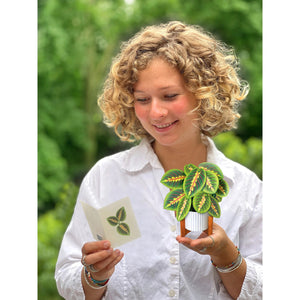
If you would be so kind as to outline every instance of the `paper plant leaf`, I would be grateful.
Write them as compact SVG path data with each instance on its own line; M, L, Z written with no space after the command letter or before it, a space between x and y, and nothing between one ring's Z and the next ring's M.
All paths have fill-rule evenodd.
M195 195L193 199L193 206L196 212L201 213L205 213L209 210L211 203L210 195L206 193L199 193Z
M122 235L130 235L130 230L129 226L125 223L120 223L118 227L117 228L117 232Z
M184 166L184 171L185 175L188 175L190 172L191 171L196 168L198 168L194 165L192 164L188 164Z
M219 203L212 197L210 198L211 200L211 205L208 211L208 214L212 216L212 217L219 218L221 214L221 211Z
M117 211L116 216L120 222L125 220L126 218L126 211L124 207L122 207Z
M107 218L108 223L113 226L117 226L119 223L119 222L118 218L114 216L111 216Z
M179 203L177 207L176 213L176 217L178 221L180 221L184 219L189 212L191 205L191 200L192 199L184 197Z
M166 195L164 202L164 209L171 210L176 210L179 203L185 196L185 194L182 188L178 188L173 190Z
M202 169L197 168L190 171L190 172L186 177L183 184L183 188L186 195L189 198L193 196L197 193L200 192L203 187L205 183L206 177L205 171Z
M207 170L206 173L206 181L204 186L203 187L202 191L206 193L212 194L216 193L217 190L219 186L219 181L218 177L215 172Z
M211 197L213 197L217 202L221 202L222 201L222 197L216 194L212 194Z
M222 197L224 197L228 195L229 191L229 187L227 182L223 179L219 179L219 186L217 192L216 190L216 194Z
M215 173L216 173L219 178L223 178L223 173L220 168L216 165L212 163L206 162L204 162L198 165L199 168L204 168L205 170L209 170Z
M182 187L184 179L186 178L185 174L182 170L176 169L172 169L168 171L167 171L162 177L160 182L170 189L173 189Z

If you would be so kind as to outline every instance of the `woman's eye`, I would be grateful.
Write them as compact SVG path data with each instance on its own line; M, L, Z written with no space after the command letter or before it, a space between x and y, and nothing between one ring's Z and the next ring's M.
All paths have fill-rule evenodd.
M164 98L168 99L172 99L176 97L177 96L179 95L177 94L168 94L164 96L166 97Z
M139 102L144 103L148 101L150 99L146 98L137 98L136 101Z

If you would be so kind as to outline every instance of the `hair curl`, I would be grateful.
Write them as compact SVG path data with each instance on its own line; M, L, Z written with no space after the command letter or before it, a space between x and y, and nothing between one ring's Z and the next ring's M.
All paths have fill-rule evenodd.
M236 123L240 116L237 112L237 104L246 97L248 90L248 83L240 81L238 74L238 62L233 49L218 41L200 27L188 25L176 21L165 24L149 26L139 32L128 41L122 44L120 53L114 60L109 74L104 84L104 89L98 100L98 104L103 112L105 124L114 128L116 133L122 140L133 141L149 136L140 123L135 114L134 107L133 86L137 82L139 71L144 70L155 56L163 59L178 70L183 76L187 89L193 93L198 101L198 105L195 109L197 112L200 131L207 136L214 136L219 133L236 127Z

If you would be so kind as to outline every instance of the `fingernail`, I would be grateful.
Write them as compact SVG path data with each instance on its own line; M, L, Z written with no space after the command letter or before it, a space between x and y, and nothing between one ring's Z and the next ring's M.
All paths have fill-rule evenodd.
M104 248L108 249L110 246L111 245L107 242L104 243Z

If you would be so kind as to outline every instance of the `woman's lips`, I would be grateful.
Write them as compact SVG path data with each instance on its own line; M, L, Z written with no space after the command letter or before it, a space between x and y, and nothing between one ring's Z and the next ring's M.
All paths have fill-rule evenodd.
M154 126L156 130L160 131L164 131L169 129L171 127L176 123L179 121L177 119L176 121L168 123L162 124L153 124L153 126Z

